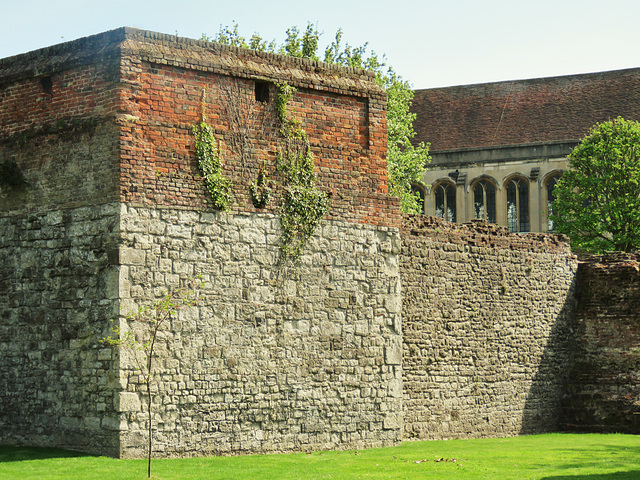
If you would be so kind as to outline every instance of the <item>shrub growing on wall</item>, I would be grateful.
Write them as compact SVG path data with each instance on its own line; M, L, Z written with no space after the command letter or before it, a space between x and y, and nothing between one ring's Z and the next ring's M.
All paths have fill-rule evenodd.
M231 182L222 174L222 168L223 162L221 156L219 145L216 141L213 133L213 129L206 121L205 105L204 101L205 95L203 91L202 119L201 122L193 127L193 132L195 139L196 158L197 158L200 171L204 178L206 188L209 193L215 208L221 210L227 210L231 199Z
M328 211L330 202L327 194L317 187L314 169L314 162L306 132L301 128L299 120L288 111L288 103L296 92L295 88L285 84L279 86L277 105L277 111L281 126L280 132L285 141L277 156L277 169L283 176L283 184L284 190L282 195L281 222L283 233L281 250L285 260L289 259L294 260L299 257L305 244L314 232L323 217Z

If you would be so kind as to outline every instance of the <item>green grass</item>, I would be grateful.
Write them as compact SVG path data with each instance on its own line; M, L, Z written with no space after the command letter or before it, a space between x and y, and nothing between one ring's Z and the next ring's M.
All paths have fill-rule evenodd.
M426 479L557 480L640 480L640 436L626 435L599 435L547 434L499 439L406 442L397 447L357 451L321 452L302 454L174 459L156 459L152 465L152 478L163 480L220 479L230 480L321 479ZM146 478L146 460L119 460L78 454L61 450L11 447L1 447L0 452L0 479L72 480L76 479L141 480Z

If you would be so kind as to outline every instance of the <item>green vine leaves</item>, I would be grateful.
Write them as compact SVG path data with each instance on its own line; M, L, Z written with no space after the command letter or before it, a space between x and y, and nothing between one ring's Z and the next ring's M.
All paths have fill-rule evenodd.
M264 167L261 167L257 178L252 182L250 187L252 202L255 208L265 208L270 202L272 194L272 182L268 177Z
M281 250L284 260L297 261L308 240L314 233L324 215L329 211L330 201L326 193L320 190L317 185L314 170L314 162L308 138L298 119L293 115L289 113L288 105L296 91L294 87L283 84L278 86L279 91L276 108L281 125L280 132L285 141L276 158L276 167L283 177L283 192L281 210L281 225L283 230Z
M205 102L205 93L203 90L202 111L202 118L199 124L193 126L193 132L195 139L195 151L200 171L204 178L206 188L210 195L213 203L214 208L224 211L228 210L231 199L231 182L222 174L222 167L223 163L220 151L220 146L215 139L213 129L206 121Z
M275 84L279 88L276 103L276 114L280 123L279 132L283 140L276 154L276 169L282 176L282 199L279 211L282 229L281 248L282 261L297 262L308 240L313 234L330 207L330 201L327 194L318 188L316 181L314 161L308 137L299 120L289 109L289 103L296 92L296 88L286 84ZM202 121L193 127L196 155L199 167L215 208L224 211L228 210L231 199L231 182L222 175L222 161L219 144L215 140L213 128L206 122L205 105L205 94L203 91L202 112ZM272 183L269 179L263 166L250 187L252 203L257 208L264 208L270 201L272 194Z

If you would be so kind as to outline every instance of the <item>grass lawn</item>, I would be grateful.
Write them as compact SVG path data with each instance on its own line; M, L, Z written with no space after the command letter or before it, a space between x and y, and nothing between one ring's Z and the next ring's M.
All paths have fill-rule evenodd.
M154 460L152 466L152 478L163 480L218 479L232 480L319 479L426 479L557 480L640 480L640 436L626 435L602 435L546 434L541 435L496 439L406 442L396 447L357 451L321 452L299 454ZM37 479L41 480L106 479L110 480L146 478L146 460L118 460L102 457L88 456L60 450L10 447L0 447L0 479Z

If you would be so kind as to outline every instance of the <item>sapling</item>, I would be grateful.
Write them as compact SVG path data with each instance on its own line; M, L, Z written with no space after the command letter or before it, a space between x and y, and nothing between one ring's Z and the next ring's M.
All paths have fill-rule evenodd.
M201 287L202 283L194 281L191 289L179 289L165 292L151 305L141 306L135 311L124 317L124 322L127 326L136 324L144 326L143 331L138 333L129 328L124 329L112 319L111 335L102 339L102 343L112 347L132 351L135 367L142 377L146 386L147 394L148 429L148 477L151 478L152 440L152 406L153 396L151 387L156 378L154 374L154 356L159 333L162 327L182 308L191 308L197 305L198 301L197 289Z

